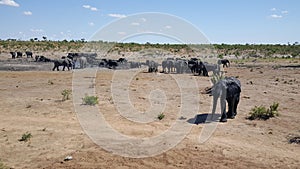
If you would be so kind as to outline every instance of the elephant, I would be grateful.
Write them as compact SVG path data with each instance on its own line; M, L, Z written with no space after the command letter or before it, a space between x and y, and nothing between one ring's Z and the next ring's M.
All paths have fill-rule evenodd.
M168 73L175 71L175 60L171 59L167 59L167 65Z
M178 59L177 61L176 59L175 65L176 73L179 74L186 73L188 69L188 65L186 61L184 60Z
M106 59L101 59L99 63L99 67L105 67L109 69L117 69L115 68L119 66L119 64L118 60Z
M26 51L25 53L28 59L29 58L33 58L33 53L30 51Z
M16 52L10 52L10 53L12 57L12 59L15 59L16 57Z
M192 74L193 72L193 75L196 71L196 62L194 61L189 60L188 62L188 66L190 69Z
M74 62L74 67L75 69L75 65L78 64L80 69L83 69L87 67L87 61L86 57L85 57L81 56L83 57L78 57L73 60Z
M167 64L167 60L163 60L162 63L162 71L163 73L166 72Z
M35 57L35 61L38 62L51 62L52 60L44 56L42 56L36 55Z
M119 64L117 60L115 60L109 59L106 63L106 67L110 69L116 69L116 66L117 68Z
M106 60L108 59L101 59L98 66L101 67L106 67L108 61Z
M219 61L218 59L218 64L221 65L222 63L224 69L225 66L226 67L230 67L230 63L228 59L220 59Z
M157 72L158 70L158 63L155 63L157 62L150 60L152 61L147 60L146 63L147 66L148 64L148 72Z
M208 76L208 71L205 64L201 61L199 60L195 60L195 59L193 60L189 60L188 62L188 66L193 74L195 75L197 73L199 75Z
M196 67L196 73L197 71L198 75L201 75L201 72L203 76L209 76L208 73L207 67L206 66L203 62L199 61L198 61L196 65L197 69Z
M203 63L207 71L207 72L211 72L210 71L214 73L215 74L219 74L220 70L220 69L219 65L215 64L212 64L205 62Z
M16 52L17 54L17 58L22 58L23 53L21 52Z
M134 62L133 61L129 62L130 64L130 68L141 68L141 63L139 62Z
M73 64L72 60L71 60L67 58L63 59L60 59L52 60L54 64L54 66L52 70L54 71L56 68L58 72L59 70L59 66L63 66L63 72L65 69L65 67L67 67L69 71L73 66Z
M212 86L211 93L213 97L213 102L212 115L212 119L215 113L218 99L219 98L220 98L221 110L221 117L220 122L227 122L227 118L229 118L234 119L237 114L237 108L240 98L241 88L241 84L239 80L237 78L233 77L224 77L226 78L220 80ZM228 107L228 111L226 114L226 102L227 100Z
M163 68L162 72L166 72L166 69L168 69L168 73L170 73L174 71L175 67L175 62L176 64L175 60L172 59L174 58L167 58L167 60L162 61L162 70Z
M199 62L201 61L196 58L190 58L192 59L188 60L188 66L192 73L195 74L197 71L197 66L198 62Z
M125 58L120 58L119 57L118 62L122 63L126 63L127 61L127 59Z

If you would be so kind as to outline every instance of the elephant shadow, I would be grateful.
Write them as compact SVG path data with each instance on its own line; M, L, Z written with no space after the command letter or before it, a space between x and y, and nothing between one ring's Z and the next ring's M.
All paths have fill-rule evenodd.
M196 125L203 123L203 124L205 123L218 122L220 117L222 116L219 114L214 114L213 119L211 119L212 115L213 114L209 114L205 113L207 114L198 114L193 118L188 119L187 122L191 124L198 124Z

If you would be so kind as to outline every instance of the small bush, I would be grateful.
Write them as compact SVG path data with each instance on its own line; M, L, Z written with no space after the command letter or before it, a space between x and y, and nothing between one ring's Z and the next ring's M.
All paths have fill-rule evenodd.
M62 100L62 101L69 100L69 97L71 93L71 90L64 89L61 93L63 97Z
M55 83L53 81L49 80L48 79L48 83L49 85L53 85Z
M83 100L83 104L88 105L94 105L98 104L99 101L97 96L86 96L81 100Z
M224 79L223 73L219 74L221 75L217 74L213 74L211 80L212 83L215 84L219 81L223 79Z
M26 133L23 134L21 138L20 140L19 138L19 141L23 141L26 142L30 140L32 136L31 133L26 132Z
M5 165L0 161L0 169L8 169L10 168Z
M270 106L271 107L267 109L266 107L262 106L256 106L251 110L250 115L248 118L249 120L253 120L258 119L266 120L272 117L278 116L278 112L277 110L279 106L279 103L274 103Z
M156 117L160 120L161 120L166 116L162 113L161 113Z

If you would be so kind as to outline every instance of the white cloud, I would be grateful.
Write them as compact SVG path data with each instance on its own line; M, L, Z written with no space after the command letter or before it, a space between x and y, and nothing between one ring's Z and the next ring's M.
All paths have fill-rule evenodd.
M108 14L108 16L118 18L125 18L126 16L127 15L119 14Z
M133 22L133 23L130 24L134 26L139 26L141 24L137 22Z
M42 29L30 29L31 32L44 32L44 30Z
M87 23L91 26L92 26L96 25L92 22Z
M0 5L6 5L10 6L19 7L19 4L17 3L13 0L0 0Z
M283 15L279 15L273 14L269 16L272 18L278 19L283 17L281 16Z
M271 11L276 11L276 8L272 8Z
M284 10L286 11L281 11L282 14L288 14L288 11Z
M81 7L88 9L90 9L92 11L97 11L99 10L95 7L93 7L89 5L84 5Z
M92 7L89 5L82 5L84 6L82 7L88 9Z
M24 11L23 14L26 15L32 15L32 12L30 11Z
M97 11L99 10L95 7L91 7L90 10L93 11Z

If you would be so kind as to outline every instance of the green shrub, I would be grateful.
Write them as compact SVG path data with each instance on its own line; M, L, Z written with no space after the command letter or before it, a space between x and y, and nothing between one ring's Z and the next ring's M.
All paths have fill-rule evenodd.
M86 95L82 100L83 100L83 104L88 105L94 105L98 104L99 100L97 99L100 99L96 96L90 96Z
M0 169L8 169L10 168L5 165L0 161Z
M249 120L253 120L258 119L266 120L272 117L278 116L279 115L277 110L279 106L279 103L274 103L267 109L266 107L262 106L256 106L251 110L250 115L248 118Z
M162 113L161 113L156 117L160 120L161 120L166 116Z
M71 90L65 89L61 92L61 93L63 97L62 100L62 101L69 100L69 97L71 93Z
M223 73L222 72L219 74L213 74L211 78L211 82L214 84L215 84L219 81L223 79L224 79Z
M31 133L26 132L26 133L23 134L21 138L20 140L19 138L19 141L23 141L26 142L30 140L32 136Z

